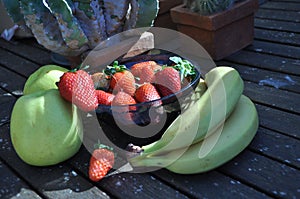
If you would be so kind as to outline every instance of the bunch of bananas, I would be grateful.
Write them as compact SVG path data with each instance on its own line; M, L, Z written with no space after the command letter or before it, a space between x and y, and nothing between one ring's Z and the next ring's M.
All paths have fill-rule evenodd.
M257 131L259 122L257 112L254 104L247 96L243 95L244 84L239 74L235 69L225 66L221 66L210 70L200 82L193 97L193 103L189 105L183 113L176 118L158 141L142 147L143 152L139 155L129 159L129 163L134 167L156 167L165 168L173 172L183 174L191 174L205 172L213 169L227 162L238 154L250 143Z

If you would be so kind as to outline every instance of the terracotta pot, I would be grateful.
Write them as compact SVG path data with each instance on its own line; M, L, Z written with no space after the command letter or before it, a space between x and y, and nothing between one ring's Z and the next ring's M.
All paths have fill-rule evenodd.
M175 7L181 4L182 4L182 0L159 0L159 12L157 17L155 20L154 26L159 27L165 28L172 29L176 30L177 29L176 25L172 20L170 12L171 8Z
M201 44L204 47L214 60L219 60L243 48L252 43L254 35L254 14L258 7L258 0L246 0L235 4L228 10L207 16L203 16L193 12L188 9L182 4L171 9L172 20L177 24L177 29L181 32L191 37Z

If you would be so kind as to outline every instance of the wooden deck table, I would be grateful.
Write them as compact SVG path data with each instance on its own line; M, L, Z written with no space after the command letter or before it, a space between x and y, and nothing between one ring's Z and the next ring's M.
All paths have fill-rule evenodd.
M50 52L41 47L32 39L15 40L10 43L0 39L0 198L81 198L203 198L286 198L293 199L300 198L300 45L300 0L271 0L261 5L255 17L255 39L252 45L218 62L217 65L229 65L238 70L244 81L245 85L244 93L254 101L259 114L260 124L257 134L249 146L235 158L224 165L210 172L194 175L178 175L163 169L154 172L139 174L124 173L105 178L97 183L91 182L87 176L87 171L89 154L83 146L74 157L67 161L55 166L39 168L27 165L19 159L12 146L10 138L10 117L13 105L22 94L22 90L27 77L42 65L52 63Z

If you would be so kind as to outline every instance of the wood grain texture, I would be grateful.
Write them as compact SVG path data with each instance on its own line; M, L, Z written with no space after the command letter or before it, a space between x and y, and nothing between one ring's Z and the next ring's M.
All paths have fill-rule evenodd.
M272 0L263 2L255 15L255 31L253 43L234 54L215 63L219 65L226 65L235 68L240 74L245 83L244 92L255 104L258 111L260 125L256 135L248 147L241 153L230 161L216 169L207 173L191 175L178 175L162 169L149 173L123 173L108 177L97 183L91 182L88 178L88 165L90 154L84 145L75 156L60 164L49 167L33 167L26 164L20 159L14 150L10 138L10 116L14 104L21 95L25 81L40 66L52 63L50 52L37 43L34 38L18 40L7 42L0 39L0 184L0 198L84 198L246 198L300 198L300 108L299 104L300 90L300 31L298 27L300 22L299 0ZM87 128L85 128L85 141L93 142L94 132Z

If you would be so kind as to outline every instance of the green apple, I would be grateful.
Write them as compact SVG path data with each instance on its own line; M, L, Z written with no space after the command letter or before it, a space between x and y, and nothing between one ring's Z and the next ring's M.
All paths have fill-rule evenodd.
M64 72L68 71L68 69L55 65L46 65L41 67L29 76L24 86L23 93L25 95L36 92L36 91L52 89L57 89L56 82L58 82L60 78L63 74Z
M83 127L79 111L76 106L64 100L60 95L58 89L52 89L44 91L40 91L20 97L15 104L12 112L10 128L12 144L19 157L25 162L31 165L38 166L45 166L57 164L73 156L79 149L82 143Z

